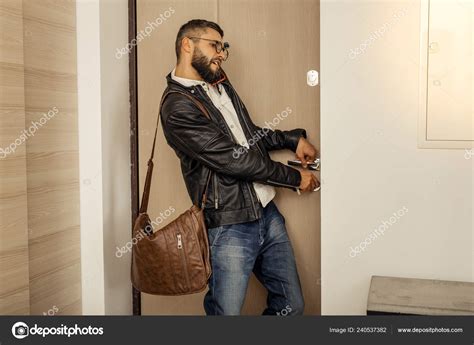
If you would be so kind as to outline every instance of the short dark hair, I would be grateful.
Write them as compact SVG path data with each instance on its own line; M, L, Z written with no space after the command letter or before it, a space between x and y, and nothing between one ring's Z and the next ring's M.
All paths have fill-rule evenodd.
M176 56L179 63L181 52L182 39L192 33L192 35L200 37L203 33L207 32L208 28L216 30L223 38L224 33L220 26L217 23L201 19L193 19L182 25L179 30L177 36L175 44Z

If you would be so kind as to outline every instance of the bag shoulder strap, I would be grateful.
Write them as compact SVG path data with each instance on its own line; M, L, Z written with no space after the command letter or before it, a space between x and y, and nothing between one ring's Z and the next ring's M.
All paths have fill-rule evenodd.
M148 161L148 167L145 181L144 190L142 198L139 212L142 213L147 212L151 185L152 174L154 165L153 160L155 148L157 134L161 110L163 103L167 96L172 93L178 93L183 95L187 97L193 101L199 108L203 112L205 116L211 120L210 116L207 110L200 101L193 97L183 92L179 91L167 91L162 97L160 102L158 114L151 155ZM208 176L205 189L203 193L202 198L201 208L203 209L207 198L207 191L212 172L210 169Z

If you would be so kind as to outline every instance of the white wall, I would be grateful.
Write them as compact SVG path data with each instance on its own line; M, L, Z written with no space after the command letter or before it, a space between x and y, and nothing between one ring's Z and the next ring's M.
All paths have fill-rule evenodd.
M130 106L129 83L129 60L127 54L118 59L116 55L117 48L125 47L128 42L128 0L100 0L101 76L102 112L102 138L104 226L105 301L105 315L122 314L132 314L132 287L130 277L130 255L116 257L117 247L122 247L131 240L131 179L130 156Z
M99 314L97 315L132 314L132 293L130 279L130 255L116 257L117 247L123 247L130 240L131 234L130 118L128 56L116 57L116 48L125 47L128 41L128 0L77 0L78 66L79 125L80 145L81 197L81 250L83 305L83 315Z
M103 245L103 216L102 193L102 156L100 148L102 144L101 117L100 62L100 36L96 33L100 30L99 9L98 1L77 0L76 5L77 40L78 107L80 175L80 204L81 248L82 300L82 315L103 315L105 311Z
M418 87L420 3L416 1L323 1L321 3L321 122L322 198L322 314L365 314L371 275L376 275L466 281L473 281L473 233L474 157L464 159L465 150L417 149ZM389 222L383 235L379 235L359 254L350 256L351 247L355 247L381 225L383 221ZM378 29L382 29L363 53L356 55L350 53ZM398 210L402 215L389 219ZM392 18L398 13L399 19Z

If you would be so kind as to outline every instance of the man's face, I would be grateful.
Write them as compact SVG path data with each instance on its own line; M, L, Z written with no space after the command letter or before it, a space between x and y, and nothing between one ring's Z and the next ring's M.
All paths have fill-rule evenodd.
M207 39L217 41L222 41L222 38L218 32L209 28L206 33L200 36L201 40L195 40L195 47L191 63L203 80L211 84L216 82L222 78L223 74L221 69L221 65L226 54L222 51L220 53L216 53L215 42L204 40Z

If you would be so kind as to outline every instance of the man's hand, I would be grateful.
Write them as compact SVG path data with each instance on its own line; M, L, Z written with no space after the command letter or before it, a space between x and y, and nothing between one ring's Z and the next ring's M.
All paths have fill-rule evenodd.
M302 136L299 140L296 151L296 158L302 162L302 166L307 169L307 161L311 161L312 162L316 159L317 151L315 147L307 140L303 137Z
M299 187L300 191L305 192L310 192L321 185L314 174L307 170L300 170L301 178L300 186Z

